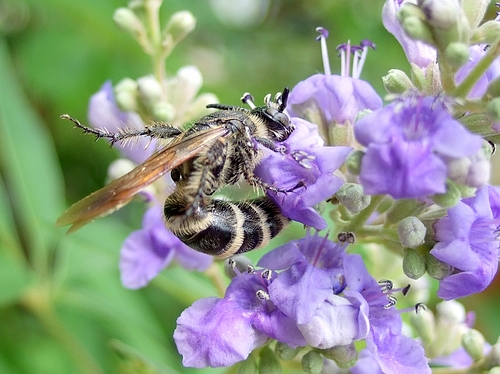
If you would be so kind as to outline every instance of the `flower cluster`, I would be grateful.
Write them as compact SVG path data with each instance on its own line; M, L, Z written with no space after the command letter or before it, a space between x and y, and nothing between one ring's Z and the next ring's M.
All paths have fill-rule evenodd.
M305 372L399 373L429 373L435 365L486 371L498 365L500 345L490 346L473 327L472 313L467 315L456 299L483 291L492 281L498 271L500 206L500 190L490 184L490 157L500 139L500 23L496 20L482 22L489 1L429 0L387 0L381 13L384 26L400 42L410 64L411 74L392 69L383 79L387 102L361 77L368 50L376 45L365 40L358 46L347 43L338 47L342 65L340 75L332 74L327 49L328 30L318 27L325 74L315 74L297 84L290 92L285 114L295 129L284 141L274 144L254 141L254 150L263 154L251 177L268 187L267 196L287 219L306 225L302 239L293 240L262 255L256 266L240 271L237 258L229 260L234 274L223 297L207 297L194 302L178 318L174 338L185 367L221 367L249 361L253 351L269 352L284 361L300 356ZM142 128L151 121L165 120L176 127L203 114L205 103L216 101L210 94L196 96L203 80L195 67L185 67L170 79L161 74L121 82L113 88L109 82L91 100L89 116L93 126L119 129L125 126ZM155 188L144 192L150 205L143 219L143 227L129 236L123 245L120 266L124 286L134 288L143 287L174 259L188 269L205 270L213 260L192 251L164 227L159 200L172 190L172 181L164 177ZM376 281L372 275L383 276L367 259L368 249L375 249L379 263L391 261L391 268L401 270L398 283L426 279L438 284L437 298L446 300L439 304L436 317L421 304L397 309L394 293L408 294L408 288L394 289L392 280ZM194 27L192 17L183 12L173 16L165 32L158 67L174 46ZM153 48L139 19L126 7L117 12L115 20L134 36L148 54ZM156 148L145 141L149 151L139 153L123 147L123 156L139 164ZM402 311L411 314L412 336L403 328ZM400 256L399 267L386 257L387 250ZM354 342L365 340L365 348L358 353ZM268 371L266 360L260 359L259 369ZM323 237L317 231L329 229ZM338 243L327 239L336 235ZM258 220L271 227L273 222Z
M222 299L212 298L198 300L180 316L174 338L185 365L195 367L216 366L227 366L247 358L251 351L265 343L269 337L291 347L308 346L325 351L341 346L351 346L355 340L366 339L368 351L381 369L389 368L390 372L424 373L429 372L423 349L413 340L401 334L402 323L400 314L396 312L391 303L393 290L378 283L369 275L362 259L359 255L346 254L347 242L334 243L316 233L277 248L262 257L258 265L267 269L240 273L235 266L236 274Z

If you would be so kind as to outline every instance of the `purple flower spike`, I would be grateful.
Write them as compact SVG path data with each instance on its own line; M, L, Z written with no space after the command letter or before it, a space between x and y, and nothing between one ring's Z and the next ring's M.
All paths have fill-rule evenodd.
M333 174L343 163L352 148L347 147L325 147L315 125L298 118L291 118L296 128L289 138L283 144L287 151L283 154L276 152L267 152L266 158L255 168L255 174L268 184L292 191L285 194L268 192L269 197L279 205L284 215L292 219L318 229L323 229L327 228L326 221L315 211L314 206L320 202L332 196L344 182ZM305 187L293 188L301 185Z
M388 194L395 198L418 198L446 192L447 165L453 161L473 155L480 149L482 142L481 137L468 132L460 123L454 120L441 101L431 97L417 97L395 102L364 117L355 123L354 130L356 139L367 148L361 164L360 180L366 194Z
M162 215L161 206L157 204L148 209L143 218L143 225L142 229L132 232L127 238L122 246L119 266L121 274L121 280L123 285L128 288L135 289L143 287L152 279L175 258L187 269L206 270L214 260L209 256L195 251L184 244L173 234L165 228Z
M430 252L433 256L455 268L454 272L440 281L440 286L437 294L442 299L449 300L470 295L482 291L490 284L498 269L499 242L497 238L498 219L500 215L500 193L492 187L485 186L478 190L475 197L464 199L454 207L448 210L448 215L434 223L435 238L438 242Z

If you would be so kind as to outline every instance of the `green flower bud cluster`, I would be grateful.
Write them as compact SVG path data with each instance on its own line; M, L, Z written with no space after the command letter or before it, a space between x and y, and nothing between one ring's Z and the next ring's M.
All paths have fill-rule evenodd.
M455 300L451 301L444 301L436 305L436 315L427 309L419 309L419 311L411 316L410 323L416 333L419 337L423 347L426 351L426 355L430 360L446 356L455 352L462 347L470 357L472 362L469 367L463 367L459 370L465 373L486 372L493 373L500 372L500 342L495 343L491 348L487 347L485 338L480 332L470 327L467 321L467 315L463 306Z
M132 2L126 7L118 8L114 13L113 18L118 27L130 34L138 43L148 55L163 55L165 59L177 44L185 38L190 32L194 30L196 23L195 17L188 11L181 11L173 14L162 31L159 25L158 13L161 1L140 0Z
M435 47L445 59L450 66L458 68L466 63L469 58L469 42L471 31L471 26L476 27L478 23L482 18L486 10L488 3L484 1L477 1L476 7L468 14L462 6L460 1L456 0L420 0L415 4L407 3L403 5L398 14L398 18L407 34L416 40L420 40Z
M208 113L205 105L219 102L214 94L205 94L195 97L202 85L202 75L195 66L187 66L182 68L173 76L160 81L153 74L136 79L126 78L117 83L114 88L116 101L121 110L129 112L135 112L140 114L145 123L152 121L164 121L174 126L178 126L200 117Z
M436 315L429 310L420 310L411 316L410 323L421 338L423 346L426 352L426 356L430 358L447 355L453 352L461 346L461 340L463 335L470 330L466 323L466 313L463 305L454 300L452 301L444 301L437 304L436 309Z
M169 18L163 30L160 26L159 9L162 2L157 0L136 0L129 3L129 6L117 9L114 14L114 21L123 30L130 34L150 57L153 64L153 74L141 77L136 80L127 77L116 84L114 88L116 101L120 109L127 112L135 112L139 114L145 124L155 121L163 121L178 127L209 113L205 105L219 102L213 94L196 95L203 84L203 79L198 69L193 66L186 66L178 70L175 76L167 77L165 70L165 61L177 44L181 41L195 28L196 19L189 11L178 11Z
M500 23L495 20L483 22L483 18L490 3L490 0L418 0L414 3L409 1L403 3L397 14L397 18L406 34L413 40L422 42L435 48L437 55L436 61L431 63L427 66L417 66L412 61L410 77L400 70L391 70L383 79L384 86L389 94L398 96L417 91L423 94L436 96L444 92L450 96L465 98L476 83L500 53L498 46L500 42ZM490 121L476 130L489 140L498 141L496 130L491 136L487 133L492 121L500 123L500 100L493 100L500 96L500 78L489 83L488 90L480 102L473 104L461 100L458 106L463 106L464 122L467 122L467 116L479 113L487 113ZM470 71L465 79L457 85L455 73L470 60L471 52L470 46L479 45L487 45L491 47L479 63Z

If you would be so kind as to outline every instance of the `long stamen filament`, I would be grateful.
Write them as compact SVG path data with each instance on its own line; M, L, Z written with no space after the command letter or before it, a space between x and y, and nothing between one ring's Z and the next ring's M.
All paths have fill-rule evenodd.
M330 62L329 63L328 51L326 41L327 36L328 38L328 31L322 27L319 27L315 30L321 34L315 39L320 41L322 58L323 62L324 74L328 76L331 75Z

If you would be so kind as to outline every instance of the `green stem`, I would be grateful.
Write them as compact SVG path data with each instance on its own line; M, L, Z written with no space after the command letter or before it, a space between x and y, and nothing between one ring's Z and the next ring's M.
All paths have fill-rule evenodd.
M389 240L396 243L400 243L398 235L395 229L390 228L386 228L382 225L365 225L359 228L356 232L357 237L363 238L365 239L371 236L371 237L377 237L375 238Z
M50 292L47 286L38 286L28 291L23 300L23 304L36 316L45 328L71 356L82 373L95 374L104 374L103 370L95 360L91 356L80 342L65 326L55 313L51 304Z
M485 54L474 67L466 77L455 89L451 94L452 96L457 97L464 97L467 95L474 85L481 77L491 65L494 60L500 55L500 36L490 47Z
M165 72L164 68L165 62L164 54L162 50L162 39L160 23L159 11L162 1L156 0L150 0L145 2L145 6L147 15L147 24L151 42L153 48L152 59L153 71L156 78L162 85L165 80Z
M382 200L384 199L385 195L376 195L372 196L370 204L365 209L360 212L355 216L353 218L347 225L342 228L342 231L353 232L357 232L365 223L373 213L376 209Z
M442 59L442 54L438 52L438 63L440 74L441 83L443 88L444 92L448 93L453 91L456 89L455 82L454 74L454 70L447 62L443 57Z
M212 281L212 282L219 292L222 298L223 297L225 293L227 286L222 276L220 267L214 262L205 272L205 273Z

